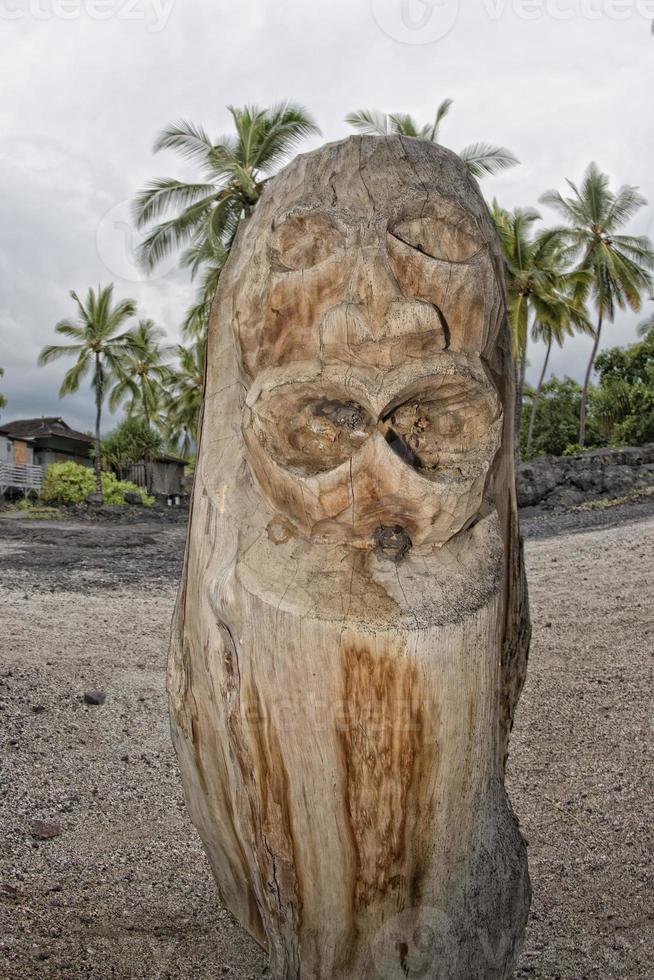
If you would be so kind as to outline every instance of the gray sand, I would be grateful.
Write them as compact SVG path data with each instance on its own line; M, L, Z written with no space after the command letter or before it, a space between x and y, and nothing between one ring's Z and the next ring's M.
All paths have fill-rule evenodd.
M0 794L0 975L4 978L263 978L264 955L220 907L201 847L187 817L168 733L164 681L167 636L184 533L182 524L124 526L34 523L0 519L0 707L2 776ZM509 790L529 846L534 893L533 911L519 977L568 980L649 980L653 976L651 691L654 618L652 602L654 519L527 541L534 635L529 676L512 741ZM84 704L84 691L106 691L104 705ZM34 820L54 825L49 840Z

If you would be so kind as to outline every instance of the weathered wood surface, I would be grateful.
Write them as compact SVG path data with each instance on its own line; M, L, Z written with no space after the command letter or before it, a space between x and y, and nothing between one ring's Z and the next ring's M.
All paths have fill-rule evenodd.
M356 137L298 158L269 184L253 215L241 228L220 285L211 321L204 411L185 571L175 618L169 676L172 727L190 813L202 837L224 902L267 951L276 980L366 980L412 976L453 980L504 980L515 964L530 901L526 852L504 790L504 765L513 712L525 677L529 627L517 522L512 451L514 395L500 251L486 207L459 158L439 147L411 139Z

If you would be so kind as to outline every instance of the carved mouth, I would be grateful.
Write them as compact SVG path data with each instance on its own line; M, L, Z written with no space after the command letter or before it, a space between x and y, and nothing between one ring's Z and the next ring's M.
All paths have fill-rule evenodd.
M412 541L405 529L398 525L382 525L375 531L374 540L375 550L382 556L387 559L398 563L403 560L412 547Z

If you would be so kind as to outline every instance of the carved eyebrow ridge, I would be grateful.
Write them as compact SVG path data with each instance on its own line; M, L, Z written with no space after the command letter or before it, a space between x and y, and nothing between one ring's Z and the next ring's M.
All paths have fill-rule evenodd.
M329 221L336 227L345 232L348 214L342 211L336 212L332 211L331 207L316 203L314 204L296 204L282 210L273 215L271 222L271 230L274 231L290 219L297 218L308 218L315 217Z
M461 266L469 264L483 253L488 251L489 247L487 243L482 243L477 251L465 259L461 260L451 259L435 256L425 250L421 245L415 246L409 243L394 231L389 228L387 234L406 247L411 249L437 262L445 263L451 265L459 265Z

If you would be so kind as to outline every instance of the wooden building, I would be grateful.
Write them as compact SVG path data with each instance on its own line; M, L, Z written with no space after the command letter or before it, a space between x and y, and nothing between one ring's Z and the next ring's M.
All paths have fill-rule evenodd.
M164 453L159 453L151 461L132 463L125 472L125 478L144 488L159 500L187 496L187 490L184 481L185 468L188 464L187 459Z
M91 454L94 439L86 434L73 430L60 417L43 417L34 419L18 420L0 424L0 497L8 492L26 495L31 492L39 492L45 467L51 463L72 461L89 467L93 465Z

